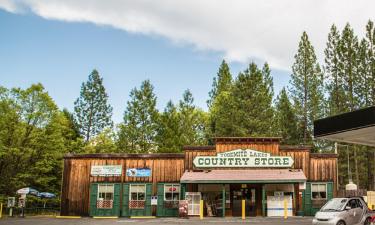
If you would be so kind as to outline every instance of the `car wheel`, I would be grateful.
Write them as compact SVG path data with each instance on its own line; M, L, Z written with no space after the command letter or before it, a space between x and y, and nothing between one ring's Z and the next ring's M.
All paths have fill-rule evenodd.
M338 221L336 225L346 225L344 221L340 220L341 221Z
M364 225L370 225L371 223L371 219L369 218L367 218L364 223Z

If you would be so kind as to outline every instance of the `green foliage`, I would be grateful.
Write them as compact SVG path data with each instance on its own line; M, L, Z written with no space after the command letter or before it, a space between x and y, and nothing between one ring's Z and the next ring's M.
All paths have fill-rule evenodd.
M154 89L149 80L145 80L142 84L139 90L135 88L131 91L130 96L131 99L127 102L127 107L124 116L124 123L120 125L119 138L118 144L121 151L137 153L147 153L156 151L156 147L155 142L159 116L156 106L156 97L152 90Z
M174 106L171 101L168 103L164 111L160 116L160 122L157 136L158 152L181 152L184 145L202 145L207 144L207 140L206 133L208 117L206 113L195 107L192 94L188 89L183 93L183 97L180 101L178 107Z
M80 97L75 101L74 106L75 113L74 115L76 122L79 126L81 134L85 137L86 142L96 135L102 132L106 128L110 128L114 125L111 118L112 114L112 108L108 102L108 96L103 85L103 80L100 76L97 70L93 70L89 77L87 82L82 84L81 88Z
M251 63L245 71L240 73L234 83L232 92L234 103L234 107L227 110L233 110L232 114L235 128L233 136L272 136L274 132L273 126L274 110L272 106L273 90L273 83L268 64L265 64L262 70L258 68L255 63Z
M345 96L343 84L344 82L342 76L338 73L340 72L339 65L339 47L340 35L335 25L332 25L331 30L328 36L328 40L327 45L325 51L325 73L327 81L326 84L326 88L328 95L328 115L334 115L345 112L345 104L344 100Z
M116 142L116 136L115 132L111 129L110 128L106 128L105 130L96 136L91 139L84 148L84 152L87 153L114 153L118 152Z
M57 108L55 104L41 84L36 84L24 90L19 88L8 90L4 88L0 88L0 176L4 182L0 182L0 193L8 195L15 195L15 191L20 188L29 186L34 187L42 191L46 191L57 193L60 191L60 186L62 169L62 165L61 161L64 154L70 151L74 152L74 148L79 146L79 139L69 138L74 132L69 126L69 122L63 114Z
M178 110L176 106L170 100L166 106L163 113L160 114L159 127L158 125L157 135L156 139L158 144L158 152L178 152L182 151L181 135L182 129L181 131L180 115Z
M214 102L216 97L221 93L225 91L230 91L230 90L232 86L233 79L231 73L230 74L230 69L228 65L225 60L223 60L219 68L219 70L216 77L213 78L213 82L211 92L210 90L209 95L210 99L207 102L209 107L211 107Z
M314 49L309 40L306 32L303 32L299 45L298 51L295 57L295 61L292 67L291 84L290 92L293 100L298 121L298 125L302 135L302 143L307 144L311 144L312 142L313 121L323 117L324 102L323 89L323 75L317 60Z
M278 131L277 135L282 137L282 143L289 144L299 144L299 134L297 122L297 118L295 113L294 108L290 101L287 93L284 87L276 99L275 109L276 107L275 119L277 130Z

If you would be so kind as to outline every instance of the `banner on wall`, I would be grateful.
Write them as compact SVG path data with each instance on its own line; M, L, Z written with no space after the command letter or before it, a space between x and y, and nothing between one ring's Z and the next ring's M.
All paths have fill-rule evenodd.
M151 169L147 168L128 168L126 171L126 175L129 177L150 177L151 175Z
M122 166L120 165L94 165L92 166L91 167L91 176L121 176L122 172Z

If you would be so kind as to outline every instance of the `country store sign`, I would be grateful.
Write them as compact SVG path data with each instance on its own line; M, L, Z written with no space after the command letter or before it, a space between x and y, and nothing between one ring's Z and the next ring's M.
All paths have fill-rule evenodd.
M294 162L291 156L271 156L269 153L261 152L249 149L237 149L239 150L227 151L229 152L218 153L217 156L198 156L193 160L193 164L198 168L202 168L237 167L274 167L278 168L285 167L291 167Z

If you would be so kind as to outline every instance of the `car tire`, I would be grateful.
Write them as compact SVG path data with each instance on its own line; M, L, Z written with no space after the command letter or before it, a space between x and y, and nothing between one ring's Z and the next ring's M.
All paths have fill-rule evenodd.
M345 225L347 224L343 221L342 220L338 221L336 225Z
M364 220L364 225L370 225L371 223L371 218L366 218L365 222Z

